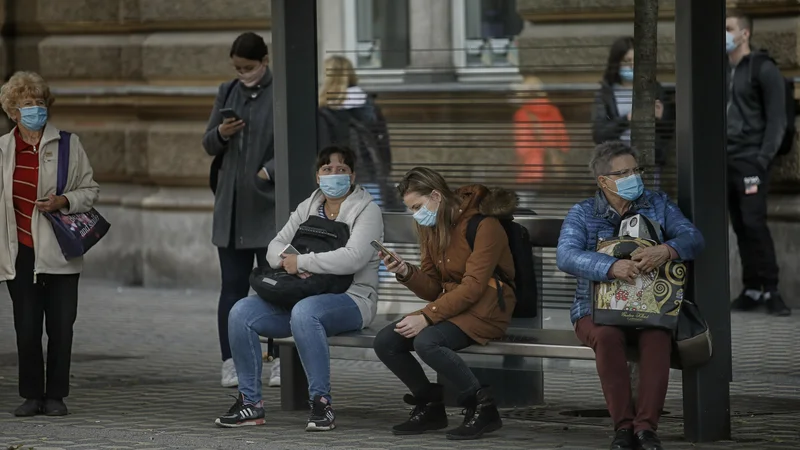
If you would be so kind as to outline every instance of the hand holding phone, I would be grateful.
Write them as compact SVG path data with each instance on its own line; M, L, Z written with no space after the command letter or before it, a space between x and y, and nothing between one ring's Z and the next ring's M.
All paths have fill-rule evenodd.
M401 276L405 276L408 272L408 265L397 255L386 248L383 244L376 240L372 240L371 245L379 252L379 256L383 258L384 264L388 272L394 273Z
M231 108L224 108L220 110L220 113L224 119L227 119L242 120L235 111Z
M223 117L223 122L218 127L218 132L223 138L227 139L234 135L245 127L244 121L230 108L222 109L219 111Z
M284 254L285 255L292 255L290 254L296 255L300 255L300 252L290 244L289 244L282 250L281 254L281 258L285 258Z

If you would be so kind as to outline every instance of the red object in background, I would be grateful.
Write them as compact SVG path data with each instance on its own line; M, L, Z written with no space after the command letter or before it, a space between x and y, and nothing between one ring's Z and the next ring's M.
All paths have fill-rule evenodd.
M540 183L544 178L547 151L553 149L559 149L563 154L569 151L570 143L563 117L558 108L545 98L535 98L520 107L514 115L515 148L520 164L524 166L518 173L517 181L521 184Z

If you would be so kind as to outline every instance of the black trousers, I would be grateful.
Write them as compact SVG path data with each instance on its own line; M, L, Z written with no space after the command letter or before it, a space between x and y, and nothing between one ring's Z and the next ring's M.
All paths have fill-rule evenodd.
M397 322L388 325L377 334L374 343L374 350L379 358L409 389L415 397L423 397L429 388L430 382L418 361L410 354L415 350L419 357L429 366L456 386L458 390L458 401L463 404L465 400L481 389L481 384L464 361L456 352L476 343L453 323L446 321L425 328L414 338L408 339L394 331Z
M32 248L20 245L15 265L16 271L16 279L7 283L12 301L18 353L19 395L27 399L51 398L60 399L68 396L73 334L73 327L77 314L79 274L61 275L39 274L34 284L34 252ZM48 336L46 370L42 350L43 322Z
M748 159L730 159L728 163L728 200L731 223L736 234L743 270L743 283L746 289L764 290L770 292L777 290L779 273L772 236L767 224L767 192L769 180L769 170L764 170L756 161Z
M238 249L232 248L218 248L222 279L221 292L218 307L218 330L222 361L232 358L228 334L228 316L235 303L248 296L250 288L249 277L256 261L260 266L266 264L266 249Z

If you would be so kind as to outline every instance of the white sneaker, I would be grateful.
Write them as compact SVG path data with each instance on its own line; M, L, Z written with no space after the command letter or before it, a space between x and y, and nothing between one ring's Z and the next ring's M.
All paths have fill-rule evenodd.
M238 377L234 362L232 358L231 358L224 361L222 365L221 372L221 383L222 387L230 388L238 386Z
M281 387L280 362L280 358L275 359L271 369L271 373L269 381L269 387Z

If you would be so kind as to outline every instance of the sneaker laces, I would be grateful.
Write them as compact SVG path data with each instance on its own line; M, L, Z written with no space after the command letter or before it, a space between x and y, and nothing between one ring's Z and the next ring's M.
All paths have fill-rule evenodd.
M466 408L462 409L462 414L464 414L464 420L462 424L463 427L472 427L478 419L479 414L477 414L477 407L470 406Z
M412 395L411 394L407 394L402 398L405 403L414 407L409 414L411 421L419 421L421 418L421 414L424 413L427 408L428 404L421 401Z
M236 400L234 404L232 405L228 411L228 414L232 414L242 407L244 403L243 404L243 399L241 395L240 396L228 395L231 397L235 399Z

